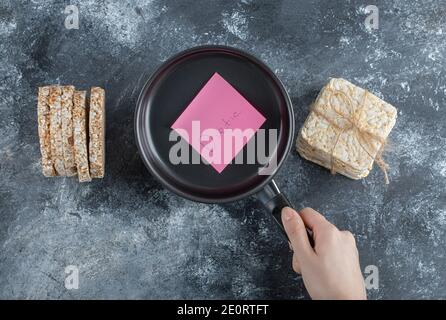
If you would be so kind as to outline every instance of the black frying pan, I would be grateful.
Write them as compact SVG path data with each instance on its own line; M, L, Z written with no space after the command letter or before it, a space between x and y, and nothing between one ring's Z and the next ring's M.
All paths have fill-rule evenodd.
M196 201L207 203L220 203L234 201L254 194L264 206L274 217L283 231L280 214L283 207L292 205L280 191L272 178L283 163L293 144L294 132L294 119L291 101L281 82L267 66L256 58L240 50L224 46L202 46L183 51L162 64L145 84L139 97L135 114L135 129L136 139L140 154L147 168L166 188L183 197ZM220 174L207 164L174 165L169 160L169 150L175 142L169 141L171 126L199 91L216 71L251 103L267 119L261 128L278 130L278 142L275 152L277 159L277 165L270 175L259 175L258 170L265 164L230 164ZM196 152L191 148L190 152Z

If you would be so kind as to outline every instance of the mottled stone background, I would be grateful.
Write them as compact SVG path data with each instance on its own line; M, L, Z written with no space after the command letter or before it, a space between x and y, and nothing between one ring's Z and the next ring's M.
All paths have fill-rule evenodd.
M329 77L343 77L370 90L399 108L398 119L386 157L391 167L391 185L385 186L381 171L375 169L364 181L352 181L340 176L331 176L328 171L302 159L293 151L278 176L278 182L296 206L313 206L342 229L349 229L356 235L363 269L370 263L379 267L379 290L369 290L369 298L446 298L446 180L446 98L446 5L444 1L372 1L380 10L379 29L370 31L364 25L366 1L296 1L230 1L164 0L142 1L72 1L80 10L80 30L67 30L64 26L66 1L18 1L0 0L0 298L238 298L308 298L300 277L292 272L290 253L277 228L253 199L225 205L205 205L184 200L163 189L145 169L137 153L133 132L133 114L138 93L147 77L167 58L180 50L203 44L224 44L241 48L264 60L285 83L294 104L297 128L301 126L308 112L309 105ZM37 86L54 83L72 84L85 89L93 85L105 86L107 94L107 173L105 179L80 185L75 178L45 178L41 175L36 115ZM71 264L80 267L80 289L68 291L64 286L64 267Z

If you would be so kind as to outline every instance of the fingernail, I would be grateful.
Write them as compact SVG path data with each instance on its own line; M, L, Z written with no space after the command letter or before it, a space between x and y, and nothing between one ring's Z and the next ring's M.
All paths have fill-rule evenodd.
M294 216L295 212L290 208L286 207L282 209L282 213L284 217L284 220L287 221L291 220Z

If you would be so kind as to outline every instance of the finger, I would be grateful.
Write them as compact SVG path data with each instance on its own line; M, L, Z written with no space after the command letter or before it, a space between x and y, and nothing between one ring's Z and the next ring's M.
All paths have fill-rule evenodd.
M331 224L320 214L320 213L313 209L308 207L307 207L299 211L300 216L304 222L304 224L314 232L315 231L319 228L326 226Z
M305 227L304 223L298 213L294 210L286 206L282 211L282 220L285 230L290 241L295 255L296 255L299 260L303 259L308 258L308 256L314 253L309 241Z
M293 255L292 265L293 269L296 273L301 274L301 271L300 264L296 255Z
M344 236L353 244L356 245L356 243L355 236L349 231L341 231Z
M359 257L359 253L357 249L356 240L354 235L349 231L341 231L341 232L343 235L352 246L355 247L355 252Z

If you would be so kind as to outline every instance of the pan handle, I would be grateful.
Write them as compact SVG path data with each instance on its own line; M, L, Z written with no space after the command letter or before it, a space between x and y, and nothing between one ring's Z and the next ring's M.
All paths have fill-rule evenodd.
M256 194L256 198L260 201L267 211L271 213L274 219L279 226L282 233L288 241L288 239L282 221L281 216L281 212L284 207L288 207L293 208L292 204L280 190L274 180L271 180L260 192ZM307 229L307 234L309 238L311 246L314 246L314 244L311 230Z

